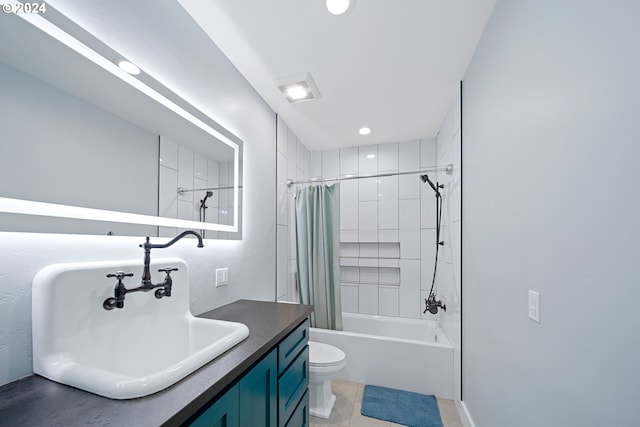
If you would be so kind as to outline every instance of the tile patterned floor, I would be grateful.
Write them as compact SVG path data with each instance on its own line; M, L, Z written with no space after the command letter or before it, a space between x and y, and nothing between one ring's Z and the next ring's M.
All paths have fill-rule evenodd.
M361 415L361 406L364 384L340 380L334 380L332 383L332 390L336 397L336 402L330 418L326 420L314 417L310 417L310 427L394 427L402 425L367 417ZM437 398L440 412L444 427L463 427L454 402L451 400Z

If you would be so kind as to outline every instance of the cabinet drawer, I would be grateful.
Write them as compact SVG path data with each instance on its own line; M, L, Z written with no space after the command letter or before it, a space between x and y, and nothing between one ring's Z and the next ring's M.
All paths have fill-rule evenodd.
M309 334L310 320L307 319L283 340L281 342L278 347L278 373L282 374L290 363L294 360L300 351L307 345Z
M301 398L307 390L309 382L309 350L306 345L303 350L282 375L279 381L278 400L279 412L278 410L279 426L283 427L298 405Z
M291 417L285 425L285 427L305 427L309 426L309 391L307 390L298 405Z

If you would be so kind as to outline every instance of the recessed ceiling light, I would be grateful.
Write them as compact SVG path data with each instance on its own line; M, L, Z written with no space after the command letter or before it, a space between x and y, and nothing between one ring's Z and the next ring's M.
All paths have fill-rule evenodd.
M367 157L365 158L369 159L373 159L377 156L374 154L369 154L365 156Z
M290 101L290 102L294 102L308 99L312 99L313 97L307 85L303 82L299 82L284 87L285 95Z
M335 15L341 15L345 13L354 6L355 0L326 0L326 6L329 12Z
M117 58L113 61L119 67L126 72L132 75L136 75L140 74L141 71L139 67L127 60L122 58Z
M367 127L364 127L360 128L359 131L358 131L360 135L369 135L371 132L371 128Z
M301 74L281 79L275 82L276 85L290 103L293 103L320 98L320 94L314 82L309 73L303 73Z

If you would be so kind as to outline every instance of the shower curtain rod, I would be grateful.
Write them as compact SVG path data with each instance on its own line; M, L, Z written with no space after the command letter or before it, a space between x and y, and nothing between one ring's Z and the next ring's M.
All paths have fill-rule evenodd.
M222 186L220 187L213 187L203 188L191 189L187 189L183 187L178 187L177 189L177 193L181 195L183 195L188 192L204 191L217 190L225 190L234 189L234 186ZM243 188L242 186L238 186L239 189Z
M453 164L448 164L444 167L432 167L416 171L400 172L393 172L378 174L360 176L360 175L329 178L314 178L307 180L294 181L290 179L287 182L287 187L291 187L292 185L318 183L330 181L337 181L359 179L383 177L414 174L423 174L429 172L445 172L450 176L453 172Z

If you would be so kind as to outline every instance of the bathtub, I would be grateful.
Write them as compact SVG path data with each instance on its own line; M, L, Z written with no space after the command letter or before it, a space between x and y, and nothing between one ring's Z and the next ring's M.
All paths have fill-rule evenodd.
M436 321L347 313L343 313L343 331L334 331L315 328L311 328L310 335L311 340L336 346L345 352L347 363L345 369L337 374L337 378L357 382L434 395L453 400L453 350L446 336Z

